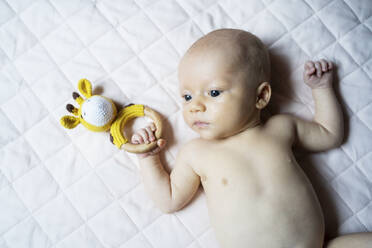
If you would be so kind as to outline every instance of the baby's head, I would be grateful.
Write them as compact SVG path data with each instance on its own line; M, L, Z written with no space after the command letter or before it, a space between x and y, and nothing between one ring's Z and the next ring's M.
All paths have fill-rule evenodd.
M231 29L221 29L209 33L198 40L189 48L179 64L179 72L180 92L184 102L183 113L186 123L204 139L219 139L229 137L249 128L256 126L260 123L260 111L268 104L271 94L271 89L269 84L270 74L270 64L268 52L260 40L255 36L243 30Z

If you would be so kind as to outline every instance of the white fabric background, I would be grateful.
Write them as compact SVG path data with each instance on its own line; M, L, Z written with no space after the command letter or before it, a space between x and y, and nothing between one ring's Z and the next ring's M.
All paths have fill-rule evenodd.
M352 232L372 230L372 138L372 2L368 0L194 0L95 0L0 0L0 248L25 247L58 247L183 248L217 248L214 233L210 227L204 194L200 191L190 205L175 214L165 215L155 208L144 191L135 157L117 149L111 144L107 133L92 133L80 126L73 130L66 130L60 126L59 119L67 113L65 105L73 102L71 95L82 77L92 81L95 92L111 98L120 106L132 103L148 104L165 117L166 137L169 142L164 157L169 170L180 145L196 136L183 123L177 91L177 65L182 54L198 38L214 29L228 27L244 29L258 35L270 49L273 68L272 75L273 99L265 114L290 113L308 119L312 119L314 108L311 91L302 81L303 64L308 59L326 58L337 64L337 76L334 87L344 110L346 135L344 144L339 148L318 154L296 153L299 162L313 183L324 209L328 236Z

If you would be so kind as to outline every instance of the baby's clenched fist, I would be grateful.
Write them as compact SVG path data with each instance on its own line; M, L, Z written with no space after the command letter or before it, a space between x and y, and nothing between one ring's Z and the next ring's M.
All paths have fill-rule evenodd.
M154 123L153 123L148 126L139 130L134 133L131 139L131 143L136 144L148 144L152 142L156 141L155 132L156 131L156 127ZM149 156L158 154L165 146L167 142L163 139L159 139L158 141L157 139L157 147L153 150L149 152L137 155L141 158L144 158Z
M307 61L304 66L304 81L311 89L324 88L328 88L332 87L333 75L333 66L332 62L327 61L323 59L322 60L313 62L314 61Z

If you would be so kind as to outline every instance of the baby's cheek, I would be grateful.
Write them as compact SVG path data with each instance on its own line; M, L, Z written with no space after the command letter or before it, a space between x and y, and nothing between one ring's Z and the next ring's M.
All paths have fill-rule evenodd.
M183 113L183 118L186 124L191 128L192 128L192 121L189 115L184 112Z
M234 123L232 123L230 118L227 116L219 118L213 123L213 126L208 130L209 132L209 136L213 136L215 138L224 138L230 136L231 133L233 133L234 127L235 126Z

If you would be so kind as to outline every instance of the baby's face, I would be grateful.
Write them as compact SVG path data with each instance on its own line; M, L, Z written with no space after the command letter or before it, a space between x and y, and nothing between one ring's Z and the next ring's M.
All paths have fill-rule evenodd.
M183 115L186 123L204 139L219 139L231 136L243 130L250 121L256 110L255 106L255 94L254 90L249 89L247 81L251 75L247 75L246 70L241 69L240 65L235 63L234 58L230 58L226 52L217 52L199 54L185 55L180 64L179 69L180 93L183 99Z

